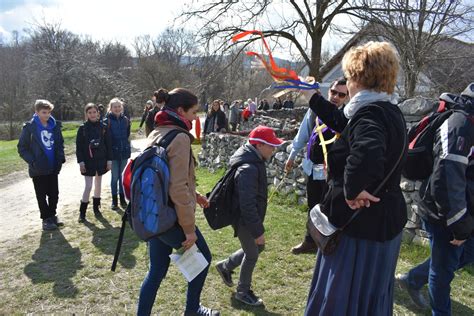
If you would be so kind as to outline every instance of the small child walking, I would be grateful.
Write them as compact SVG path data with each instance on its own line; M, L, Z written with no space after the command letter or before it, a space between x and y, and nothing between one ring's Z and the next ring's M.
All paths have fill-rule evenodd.
M256 296L251 289L252 275L260 253L264 250L265 241L264 234L264 222L267 205L267 178L265 162L269 160L277 147L283 143L282 139L277 138L273 129L265 126L258 126L249 133L249 141L238 149L230 159L230 167L238 165L234 178L233 205L238 205L240 212L240 218L234 226L234 236L239 238L241 248L224 260L217 262L216 268L225 284L233 287L232 274L237 267L241 265L240 275L235 298L243 303L254 306L263 305L263 300Z

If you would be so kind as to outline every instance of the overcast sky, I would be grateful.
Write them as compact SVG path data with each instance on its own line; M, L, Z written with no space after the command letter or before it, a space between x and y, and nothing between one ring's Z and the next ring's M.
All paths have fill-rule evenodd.
M116 40L128 45L136 36L148 34L154 37L160 33L173 22L173 18L177 15L186 0L101 0L0 0L0 33L7 38L15 30L20 31L35 24L41 24L44 19L52 23L61 22L62 27L76 34L88 35L97 40Z
M44 20L50 23L61 23L62 28L79 35L89 35L93 40L108 41L118 41L129 47L133 54L132 44L135 37L145 35L157 36L168 26L172 26L175 18L186 4L192 2L184 0L47 0L0 0L0 34L4 39L8 40L12 32L26 29L38 24L42 25ZM324 47L333 51L337 48L342 47L345 41L328 34L323 41ZM273 53L278 57L290 59L288 51L277 51ZM286 2L280 2L279 7L284 6Z

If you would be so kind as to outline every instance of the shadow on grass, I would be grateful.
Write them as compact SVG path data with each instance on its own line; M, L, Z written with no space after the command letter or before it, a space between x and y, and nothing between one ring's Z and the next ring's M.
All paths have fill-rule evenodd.
M114 227L102 216L97 217L97 220L102 224L103 228L96 226L94 223L87 221L83 224L92 231L93 235L92 244L103 253L112 256L114 255L120 231L120 227ZM130 269L135 267L136 263L136 258L133 254L133 252L139 245L139 240L131 234L127 234L127 228L126 230L118 262L125 268ZM111 258L110 264L112 264L112 260Z
M424 310L417 307L411 300L408 294L397 286L395 286L394 301L397 304L403 306L409 310L417 315L425 315L427 316L432 314L430 309ZM474 315L474 310L470 308L470 307L456 301L451 297L451 310L454 315ZM428 295L426 286L422 291L422 292L428 302Z
M73 248L64 237L60 230L56 230L51 232L43 232L41 236L39 247L32 256L33 261L27 264L24 269L25 274L31 279L34 284L43 283L54 283L53 288L53 293L55 297L70 298L74 298L78 294L78 290L71 279L76 274L79 269L82 269L81 258L81 253L79 248Z
M243 310L247 312L255 315L276 316L284 315L285 314L276 313L266 310L265 305L257 306L253 306L247 305L235 299L234 293L233 293L230 298L232 307L238 310Z

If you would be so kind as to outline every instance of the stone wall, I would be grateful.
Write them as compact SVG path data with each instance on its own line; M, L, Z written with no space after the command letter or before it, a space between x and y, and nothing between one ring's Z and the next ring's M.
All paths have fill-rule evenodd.
M306 204L306 178L300 165L306 153L306 148L300 152L295 160L294 169L284 178L284 165L291 150L292 140L296 134L307 108L302 107L292 110L271 110L256 116L247 122L243 122L240 127L240 135L220 133L215 133L208 135L201 151L198 156L199 164L213 172L220 168L228 169L229 157L246 141L246 137L241 135L247 135L250 130L259 125L265 125L274 128L279 136L287 140L282 146L278 147L277 151L267 166L267 179L269 185L277 186L280 192L297 195L299 204ZM407 206L408 222L404 231L404 240L427 244L426 233L420 229L420 220L416 214L418 206L418 192L421 182L402 179L400 186L403 192ZM399 106L407 121L407 128L423 116L433 110L434 100L418 97L404 101Z
M301 167L301 163L306 153L306 147L297 156L292 171L284 177L284 165L292 148L292 141L287 141L279 147L271 161L267 163L267 179L269 186L273 186L278 187L278 190L286 194L296 194L299 204L306 205L307 201L306 196L306 177L303 172ZM213 133L208 135L200 153L198 155L199 165L213 172L221 168L227 169L229 166L229 160L233 153L243 144L248 140L243 136L220 133ZM420 230L420 220L416 214L418 194L418 190L421 183L403 179L400 185L403 192L407 205L408 221L404 234L405 241L412 241L423 244L427 244L426 233Z

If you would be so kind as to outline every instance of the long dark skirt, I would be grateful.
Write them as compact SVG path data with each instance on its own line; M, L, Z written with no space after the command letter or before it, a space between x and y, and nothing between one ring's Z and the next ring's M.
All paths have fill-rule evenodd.
M353 238L344 234L335 253L328 256L318 254L314 273L309 293L305 314L309 316L324 315L392 315L393 307L394 274L400 249L401 233L391 241L379 242Z

